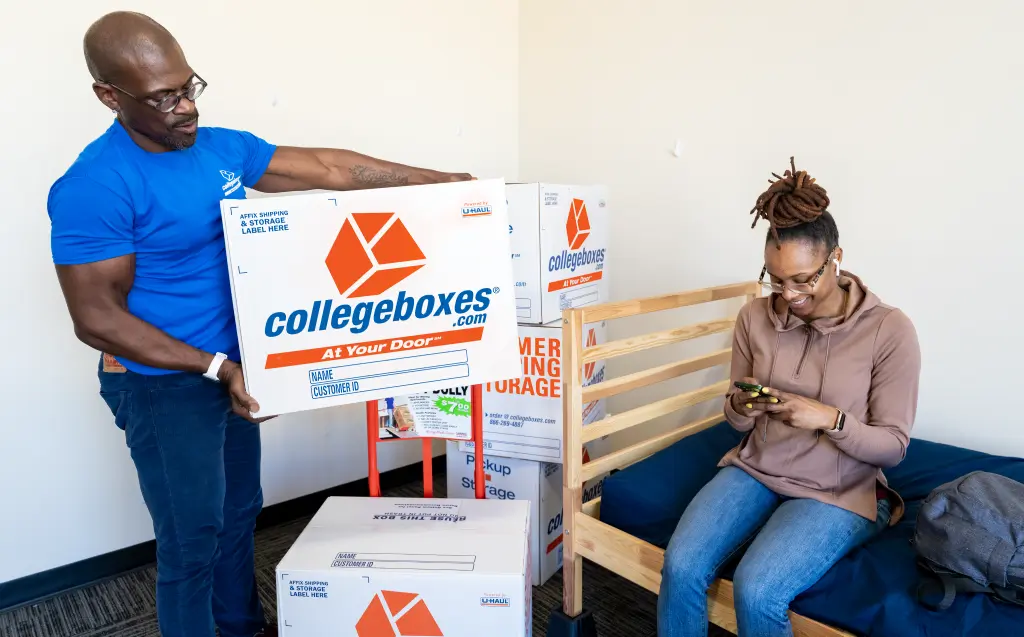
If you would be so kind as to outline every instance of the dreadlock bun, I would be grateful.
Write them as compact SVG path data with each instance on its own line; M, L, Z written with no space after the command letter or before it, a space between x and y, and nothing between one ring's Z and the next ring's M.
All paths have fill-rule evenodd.
M752 229L762 217L770 223L770 231L778 246L780 239L778 229L790 228L815 221L826 213L830 201L824 188L816 183L805 171L796 171L794 157L790 157L791 170L786 170L783 176L772 173L776 180L769 179L770 186L758 198L754 207L750 213L755 215Z

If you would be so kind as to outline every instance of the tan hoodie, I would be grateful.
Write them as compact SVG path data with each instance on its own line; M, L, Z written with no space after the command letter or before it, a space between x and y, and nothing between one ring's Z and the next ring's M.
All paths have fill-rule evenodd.
M788 313L780 317L773 309L774 295L755 299L741 309L735 326L731 368L732 382L750 376L765 386L807 397L844 411L846 415L843 431L835 433L797 429L767 414L756 419L738 414L726 399L724 413L733 428L749 434L719 462L719 466L733 465L742 469L780 495L828 502L875 521L877 513L877 489L884 489L891 497L893 526L903 514L903 500L888 487L881 469L895 466L904 458L916 412L919 385L920 353L916 332L909 318L899 310L883 304L856 276L843 271L838 284L849 293L843 316L806 322Z

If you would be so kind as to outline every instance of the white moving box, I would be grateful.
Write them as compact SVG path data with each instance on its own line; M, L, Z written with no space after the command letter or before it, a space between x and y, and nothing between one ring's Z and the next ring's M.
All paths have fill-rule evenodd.
M484 416L483 420L485 455L562 463L563 415L561 368L562 327L560 322L544 326L518 326L522 364L519 377L485 384L482 397ZM606 343L606 324L601 322L584 325L585 345L589 346ZM585 366L583 372L583 386L601 382L605 376L605 362L599 361ZM606 401L602 399L586 404L584 410L584 425L606 417ZM460 442L460 451L474 451L475 444L469 440Z
M518 374L515 304L504 180L482 180L456 183L222 201L222 213L234 307L248 392L261 404L260 417L509 378Z
M562 309L596 304L609 300L605 265L610 236L607 188L603 186L582 186L530 183L506 185L513 268L515 274L517 318L520 323L545 324L561 319Z
M281 637L321 637L334 634L364 637L530 637L532 618L528 502L488 500L365 498L329 497L277 566L278 620Z
M502 500L529 500L531 513L531 543L533 586L540 586L562 567L563 542L562 465L556 464L485 455L484 468L486 483L485 493L487 498ZM474 498L474 479L475 459L473 454L458 451L456 442L448 442L446 453L448 498ZM600 496L605 476L599 476L584 484L583 502Z

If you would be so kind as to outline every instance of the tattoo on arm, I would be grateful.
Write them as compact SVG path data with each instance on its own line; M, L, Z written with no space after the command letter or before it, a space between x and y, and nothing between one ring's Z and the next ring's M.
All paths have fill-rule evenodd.
M350 168L350 173L354 182L362 185L379 186L400 186L409 184L409 176L393 169L378 169L363 165L355 165Z

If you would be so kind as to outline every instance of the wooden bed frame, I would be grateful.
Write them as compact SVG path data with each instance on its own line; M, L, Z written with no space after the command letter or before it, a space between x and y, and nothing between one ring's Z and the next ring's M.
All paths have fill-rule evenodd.
M584 444L723 395L728 387L728 379L619 413L583 427L583 407L589 402L720 365L730 365L732 347L582 387L582 369L585 364L731 330L736 316L619 340L584 348L584 325L740 297L750 300L760 295L760 287L755 281L563 311L562 359L564 408L563 480L564 494L564 573L563 610L569 621L582 616L582 558L586 558L657 594L660 586L664 550L599 521L600 498L582 504L583 483L607 472L631 465L684 438L721 422L725 416L719 412L582 464L582 448ZM709 589L709 618L712 623L737 633L732 583L720 578ZM853 637L848 633L789 611L796 637ZM573 634L590 632L576 628Z

